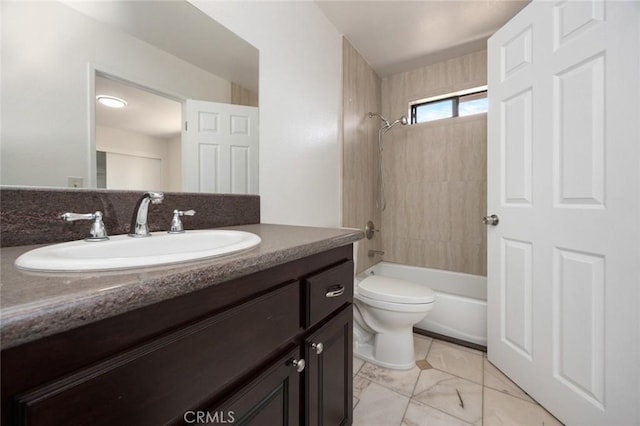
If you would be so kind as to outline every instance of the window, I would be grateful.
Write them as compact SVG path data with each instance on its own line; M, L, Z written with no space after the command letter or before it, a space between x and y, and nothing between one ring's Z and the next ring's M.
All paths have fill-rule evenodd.
M447 118L470 115L487 112L488 108L487 88L485 86L464 91L440 96L413 102L410 106L411 124L427 122Z

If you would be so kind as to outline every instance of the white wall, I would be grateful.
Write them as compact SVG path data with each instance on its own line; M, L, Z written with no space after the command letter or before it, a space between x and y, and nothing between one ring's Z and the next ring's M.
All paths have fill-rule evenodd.
M193 4L260 50L260 76L259 87L260 109L260 186L262 222L320 226L339 226L341 221L341 137L339 131L341 112L341 60L342 51L340 34L313 2L244 2L191 0Z
M168 184L165 189L166 191L173 192L178 192L182 191L182 144L181 137L177 135L177 137L167 140L167 153L170 159L168 166Z
M52 186L67 186L67 176L83 176L85 184L96 179L88 176L89 161L94 154L89 148L89 63L102 70L176 95L219 102L229 102L230 87L227 81L204 71L137 39L92 20L60 3L51 1L37 2L3 2L1 6L2 55L1 120L2 124L1 145L1 184Z
M173 182L177 169L178 177L181 170L181 155L175 156L176 144L180 153L180 138L168 139L157 138L151 136L104 126L96 126L96 149L103 152L132 156L157 159L161 160L161 182L157 185L147 188L156 190L169 191L181 190L181 182ZM134 189L130 186L125 187L121 186L113 187L108 185L107 189ZM135 188L145 189L145 185L136 185ZM107 174L108 182L111 177Z

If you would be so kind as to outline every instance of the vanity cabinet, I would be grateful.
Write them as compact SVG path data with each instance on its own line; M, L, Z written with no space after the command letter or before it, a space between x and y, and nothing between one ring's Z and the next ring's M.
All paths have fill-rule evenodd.
M185 295L2 351L2 425L57 425L61 424L122 425L193 424L316 425L351 424L352 418L352 316L353 271L352 249L349 245L297 260Z

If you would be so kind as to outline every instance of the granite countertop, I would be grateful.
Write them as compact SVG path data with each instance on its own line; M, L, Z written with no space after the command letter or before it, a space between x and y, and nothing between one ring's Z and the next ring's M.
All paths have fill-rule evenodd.
M0 334L2 348L5 349L175 297L304 257L349 244L362 238L364 234L359 230L304 227L282 225L256 224L221 228L248 231L258 235L263 239L259 246L244 252L218 258L191 262L170 266L147 268L115 272L75 273L36 273L20 271L14 265L15 259L20 255L40 245L1 248L1 265Z

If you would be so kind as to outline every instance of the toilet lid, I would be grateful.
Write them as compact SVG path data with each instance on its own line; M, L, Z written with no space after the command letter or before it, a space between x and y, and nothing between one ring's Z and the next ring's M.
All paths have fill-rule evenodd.
M366 297L377 300L397 303L414 304L421 304L432 303L435 299L435 292L429 288L418 284L398 279L387 277L374 275L368 277L360 282L358 286L358 293Z

